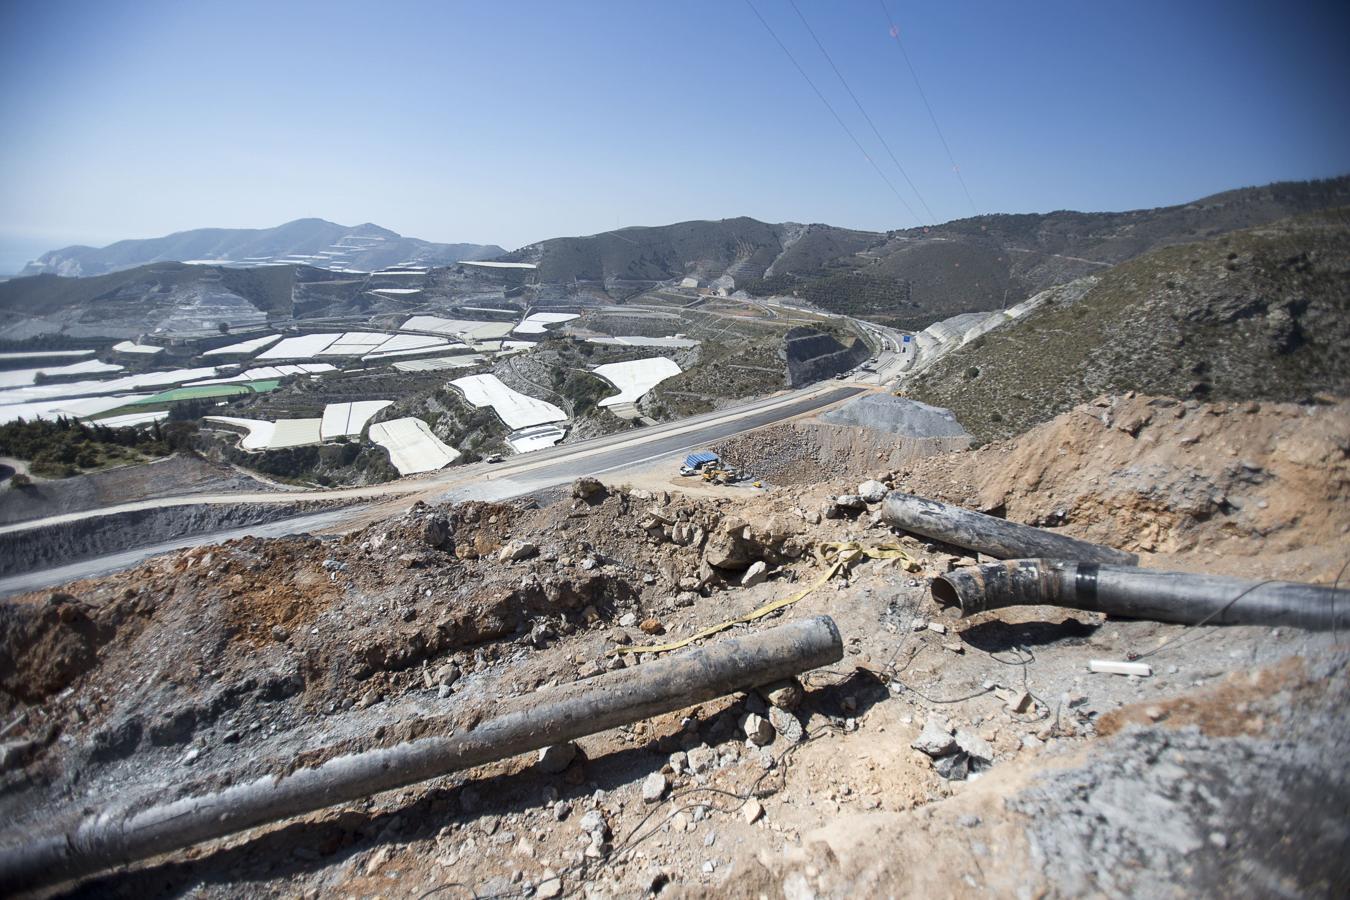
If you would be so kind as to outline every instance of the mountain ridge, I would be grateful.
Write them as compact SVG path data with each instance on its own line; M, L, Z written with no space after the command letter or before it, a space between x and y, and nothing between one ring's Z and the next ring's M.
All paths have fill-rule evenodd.
M350 227L315 217L297 219L269 228L202 228L185 230L154 238L121 240L100 248L74 245L45 253L20 271L20 276L43 274L88 277L160 262L186 262L201 261L262 264L288 262L326 268L347 268L368 271L400 264L446 265L466 259L493 258L506 252L498 245L465 243L443 244L407 237L369 222Z
M640 291L643 284L693 277L706 282L731 274L734 286L756 296L794 295L828 310L869 317L897 327L917 329L960 312L992 310L1015 304L1048 287L1103 270L1152 251L1327 208L1350 205L1350 175L1336 178L1238 188L1172 206L1114 212L1055 211L1047 213L987 214L928 227L872 232L825 224L767 223L748 217L689 221L660 226L638 226L582 237L562 237L536 242L505 254L503 260L535 263L541 282L592 281L619 298Z

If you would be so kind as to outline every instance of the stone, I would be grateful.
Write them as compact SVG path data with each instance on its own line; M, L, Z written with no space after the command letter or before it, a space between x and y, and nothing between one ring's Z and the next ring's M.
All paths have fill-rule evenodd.
M636 613L629 612L622 615L619 620L619 626L626 628L636 626L638 620Z
M768 710L768 719L775 732L781 736L790 743L799 743L805 740L806 735L805 728L799 718L791 711L774 706Z
M948 631L944 624L936 622L929 622L927 625L928 630L938 634L944 634Z
M449 686L454 684L461 676L461 671L458 666L452 663L448 663L439 667L434 674L435 682L440 685Z
M563 889L562 878L550 869L545 869L542 874L540 880L536 885L534 896L548 900L561 896Z
M572 805L566 801L560 800L553 805L554 817L559 821L563 821L572 813Z
M762 561L756 561L747 568L741 579L740 585L747 588L755 586L764 582L767 578L767 565Z
M598 835L602 841L610 836L610 828L602 812L598 810L590 810L582 816L579 822L581 830L590 835Z
M654 772L644 779L641 786L641 796L643 801L650 804L659 802L664 796L669 787L668 777L662 772Z
M751 797L742 808L742 816L747 824L753 824L759 820L764 814L764 810L762 804Z
M858 511L866 508L866 501L860 496L856 494L842 494L835 497L833 502L840 508L847 511Z
M1030 707L1033 700L1027 691L1023 690L1017 692L1007 700L1007 707L1011 712L1018 713L1025 713Z
M692 748L687 751L686 757L690 770L696 774L702 774L711 770L716 761L716 753L706 745L700 745Z
M933 758L941 757L953 751L956 747L951 727L945 720L938 716L929 716L919 736L909 745L914 749L918 750Z
M649 618L642 621L638 626L641 631L649 635L658 635L664 633L665 629L661 622L655 618Z
M566 770L577 757L578 749L574 743L567 742L562 744L552 745L539 750L536 765L539 770L549 774L559 774Z
M671 754L668 760L668 763L673 773L677 775L682 774L685 770L687 766L687 754L683 751L678 751Z
M861 483L858 487L858 495L867 503L872 504L881 502L884 499L888 492L886 485L879 481L875 480L869 480Z
M271 634L274 640L281 642L285 642L290 636L287 629L280 625L274 625L271 630Z
M682 608L686 608L694 606L697 600L698 595L692 591L681 591L674 597L674 606Z
M744 539L742 531L727 532L722 530L709 538L704 549L704 561L709 565L720 569L745 570L751 563L750 550Z
M955 742L959 749L975 760L984 763L992 762L995 754L992 746L986 741L973 732L958 729L955 734Z
M762 747L772 743L775 731L772 725L766 718L755 713L748 713L740 721L740 725L746 736L748 743L758 747Z
M799 681L794 678L773 682L759 688L758 692L770 706L785 710L792 710L797 708L802 702L804 695L802 686Z
M972 759L966 754L960 751L936 758L933 764L936 772L943 778L947 780L957 781L966 779L971 772L975 770Z
M532 557L538 554L538 546L531 542L522 540L512 540L501 548L498 555L500 561L509 562L521 561Z
M449 521L444 515L436 514L426 518L423 525L423 541L434 549L443 550L451 549L453 534Z
M585 500L602 499L606 493L606 489L602 482L593 477L585 476L575 480L571 486L572 497Z

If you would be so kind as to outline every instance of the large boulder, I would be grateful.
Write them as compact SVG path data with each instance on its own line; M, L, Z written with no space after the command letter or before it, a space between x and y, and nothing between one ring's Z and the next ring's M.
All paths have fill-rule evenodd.
M866 503L873 504L881 502L885 497L888 492L886 485L879 481L875 480L869 480L861 483L858 487L858 494Z
M574 481L571 488L572 497L589 501L603 499L607 492L604 484L594 477L584 476Z

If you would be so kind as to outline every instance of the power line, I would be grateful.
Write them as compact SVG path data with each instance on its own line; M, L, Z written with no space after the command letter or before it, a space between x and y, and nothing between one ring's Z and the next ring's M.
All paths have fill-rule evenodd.
M883 147L929 216L930 223L936 224L937 218L927 204L918 188L910 178L888 143L878 129L828 52L802 13L794 0L788 0L790 4L822 54L826 59L836 76Z
M922 220L860 142L832 105L759 12L752 0L744 0L756 17L829 111L839 125L913 218L922 225Z
M890 28L890 35L894 40L909 70L917 90L922 100L954 172L975 215L979 215L978 209L969 191L960 169L956 162L943 132L923 89L916 71L903 45L898 27L894 21L884 0L879 1Z

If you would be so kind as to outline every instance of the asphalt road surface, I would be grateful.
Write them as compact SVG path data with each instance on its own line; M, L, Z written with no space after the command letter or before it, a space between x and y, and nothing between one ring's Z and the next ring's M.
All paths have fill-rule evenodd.
M148 557L173 550L222 542L248 535L270 537L306 532L342 530L387 516L419 499L429 502L476 500L504 500L568 483L583 475L602 475L640 466L661 457L703 447L727 437L822 409L862 393L867 389L849 385L816 385L808 388L669 423L539 451L505 463L456 467L387 484L337 490L223 494L170 497L30 521L2 527L0 533L71 522L122 511L182 505L292 502L297 499L366 499L372 503L224 531L207 533L91 558L56 567L0 578L0 597L112 572L131 566Z

